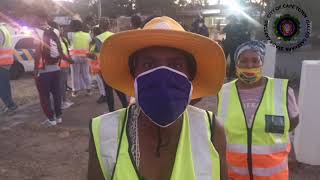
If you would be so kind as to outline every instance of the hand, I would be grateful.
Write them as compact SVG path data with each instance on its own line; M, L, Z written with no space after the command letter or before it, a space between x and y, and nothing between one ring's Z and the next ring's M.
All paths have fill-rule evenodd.
M97 58L95 54L92 53L88 53L87 56L89 58L95 60Z
M39 70L38 69L34 69L33 76L34 74L34 78L38 78L39 76Z
M63 60L67 61L69 64L74 64L74 62L70 56L63 56Z
M70 64L74 64L74 61L70 58L66 61Z

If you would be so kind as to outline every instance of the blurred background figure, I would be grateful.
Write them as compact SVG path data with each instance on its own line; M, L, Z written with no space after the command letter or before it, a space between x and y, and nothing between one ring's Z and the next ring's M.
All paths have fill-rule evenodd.
M91 56L93 51L97 59L98 57L99 59L101 49L104 42L106 40L111 36L114 34L111 32L110 31L110 25L109 21L105 19L101 19L99 23L99 27L101 31L101 34L100 34L94 38L95 40L95 47L91 54ZM100 102L100 99L98 99L97 103L102 103L102 102L107 101L109 112L111 112L115 110L114 103L113 88L108 85L105 81L103 81L105 90L105 99L102 99ZM125 94L117 90L115 90L120 100L123 107L127 107L128 106L128 102L127 98Z
M71 66L72 91L72 97L76 97L78 92L81 90L85 90L87 91L87 95L91 95L91 85L89 65L87 55L89 52L89 48L91 40L90 34L85 32L83 32L83 26L80 20L73 20L70 25L71 29L72 32L68 32L68 39L70 43L70 54L72 59L74 63Z
M95 81L98 87L100 95L99 99L97 101L98 104L104 103L107 100L103 80L100 74L100 64L99 53L97 50L96 45L98 40L96 37L101 34L102 31L101 30L98 26L96 26L92 28L91 32L90 36L91 35L92 40L90 44L90 55L89 53L88 57L93 60L90 61L90 71L93 83Z
M30 25L34 28L34 32L37 38L34 43L36 44L34 67L34 72L36 83L37 88L39 93L41 106L47 118L42 124L44 126L54 126L58 123L62 123L61 99L62 101L60 84L61 82L61 71L59 65L60 60L63 56L61 44L59 37L59 30L49 26L48 21L48 15L43 10L39 10L34 12L34 14L30 15ZM56 24L51 23L52 27ZM50 97L52 94L52 100Z
M67 99L67 95L68 79L70 71L70 64L74 63L73 62L70 56L69 48L70 46L68 41L65 35L64 29L60 27L57 23L53 21L49 21L48 23L50 27L54 28L54 32L55 31L60 33L57 33L60 41L63 54L63 59L62 57L59 63L61 76L60 74L60 85L62 101L61 106L62 109L66 109L72 106L74 103Z
M12 98L10 82L10 75L9 70L14 61L13 54L13 52L12 35L8 29L8 25L3 23L0 23L0 97L3 102L6 106L0 110L0 115L3 114L13 114L17 108L17 106L14 102Z
M138 15L134 15L132 16L131 17L131 25L132 29L140 29L142 24L142 21L140 16Z
M88 16L84 19L83 26L83 31L85 32L89 32L93 29L92 28L96 23L96 22L93 16Z
M209 33L208 28L205 24L204 19L202 16L200 16L192 23L192 27L191 32L202 35L203 36L209 37Z
M244 18L240 20L240 26L239 33L240 41L239 39L240 44L244 43L251 40L251 32L249 26L249 21L245 18Z
M224 41L223 42L223 48L225 53L226 59L227 59L230 54L230 60L229 69L227 69L228 74L227 75L228 79L231 79L236 77L235 74L235 61L233 55L236 49L241 43L241 33L239 32L241 25L240 27L239 21L236 16L232 15L228 17L227 18L227 19L229 23L224 27L223 32L225 33L226 37Z

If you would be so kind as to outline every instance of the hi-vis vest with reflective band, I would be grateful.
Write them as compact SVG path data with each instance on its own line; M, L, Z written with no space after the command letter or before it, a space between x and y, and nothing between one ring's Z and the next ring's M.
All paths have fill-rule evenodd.
M220 180L220 163L219 156L211 141L210 125L206 111L190 106L189 105L183 116L183 123L171 178L171 180ZM101 169L106 180L140 180L135 169L134 162L132 162L128 151L129 147L126 125L127 123L128 109L123 109L95 118L92 122L92 132ZM119 142L120 142L120 146L118 147Z
M67 46L61 38L60 41L63 54L68 57L69 56ZM60 67L63 68L69 68L70 65L69 62L65 61L67 60L61 59L60 63Z
M287 80L267 78L267 83L264 90L263 96L254 118L251 128L247 128L247 123L236 85L236 80L229 83L225 84L219 94L218 116L223 122L226 133L227 141L227 158L229 169L229 176L236 180L288 180L288 167L287 158L291 147L288 135L290 124L287 107L287 94L288 82ZM266 115L277 116L281 116L284 124L284 133L282 134L266 132Z
M107 38L109 38L112 34L113 36L113 33L108 31L105 32L95 37L103 43Z
M13 53L14 55L14 51L12 45L12 37L9 31L4 25L0 25L0 33L2 33L4 39L4 43L2 44L0 44L0 66L4 66L13 64L14 60Z
M97 39L103 44L106 39L107 39L114 34L114 33L107 31L103 33L97 36L96 35L96 39ZM98 58L100 53L100 52L94 52L97 56Z
M95 47L95 45L91 47L90 52L95 54L96 55L96 59L95 60L91 60L90 63L90 72L92 75L96 75L100 73L101 68L100 67L100 62L99 53L98 53L94 51Z
M94 49L96 49L96 45L95 44L92 48L91 46L90 52L95 54L97 58L96 60L90 61L90 65L91 69L90 70L92 74L92 75L96 75L96 74L100 73L101 68L100 67L100 52L98 52ZM102 43L114 33L110 32L106 31L108 32L105 32L97 36L96 35L96 39L97 39Z
M91 38L89 33L86 33L81 31L79 32L72 32L71 35L71 46L70 55L75 56L86 56L89 51Z

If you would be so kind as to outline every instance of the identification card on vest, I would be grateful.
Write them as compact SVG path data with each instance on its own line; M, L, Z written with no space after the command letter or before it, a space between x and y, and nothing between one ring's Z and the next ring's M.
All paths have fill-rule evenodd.
M265 115L265 119L266 123L265 131L268 133L274 133L283 134L284 132L285 125L284 116L267 115Z

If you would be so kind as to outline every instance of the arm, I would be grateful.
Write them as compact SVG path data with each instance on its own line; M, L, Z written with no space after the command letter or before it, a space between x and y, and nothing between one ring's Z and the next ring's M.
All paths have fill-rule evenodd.
M101 169L97 155L96 150L94 143L91 127L91 122L90 125L90 131L89 148L89 152L88 169L88 174L87 179L90 180L104 180L104 177L102 172Z
M296 128L299 123L299 112L298 105L297 105L294 92L292 88L288 87L288 102L287 107L289 115L290 125L289 131L291 132L292 131Z
M37 76L39 70L38 66L39 68L39 65L41 57L41 45L40 41L36 40L38 42L33 42L36 43L36 46L34 60L34 75Z
M221 180L228 180L227 166L226 155L226 138L224 129L217 119L213 120L214 125L213 126L212 133L213 131L211 140L214 146L218 152L219 153L220 161L220 172Z
M67 35L67 40L69 41L69 45L72 40L72 32L68 32Z
M103 45L103 43L99 40L97 39L96 41L95 52L99 52L99 54Z
M87 55L87 57L93 60L97 60L97 58L98 58L96 54L99 54L101 49L102 44L99 39L95 38L91 41L93 42L94 42L94 43L91 50L90 51Z
M290 127L289 132L293 131L298 125L299 123L299 115L294 118L290 118Z

